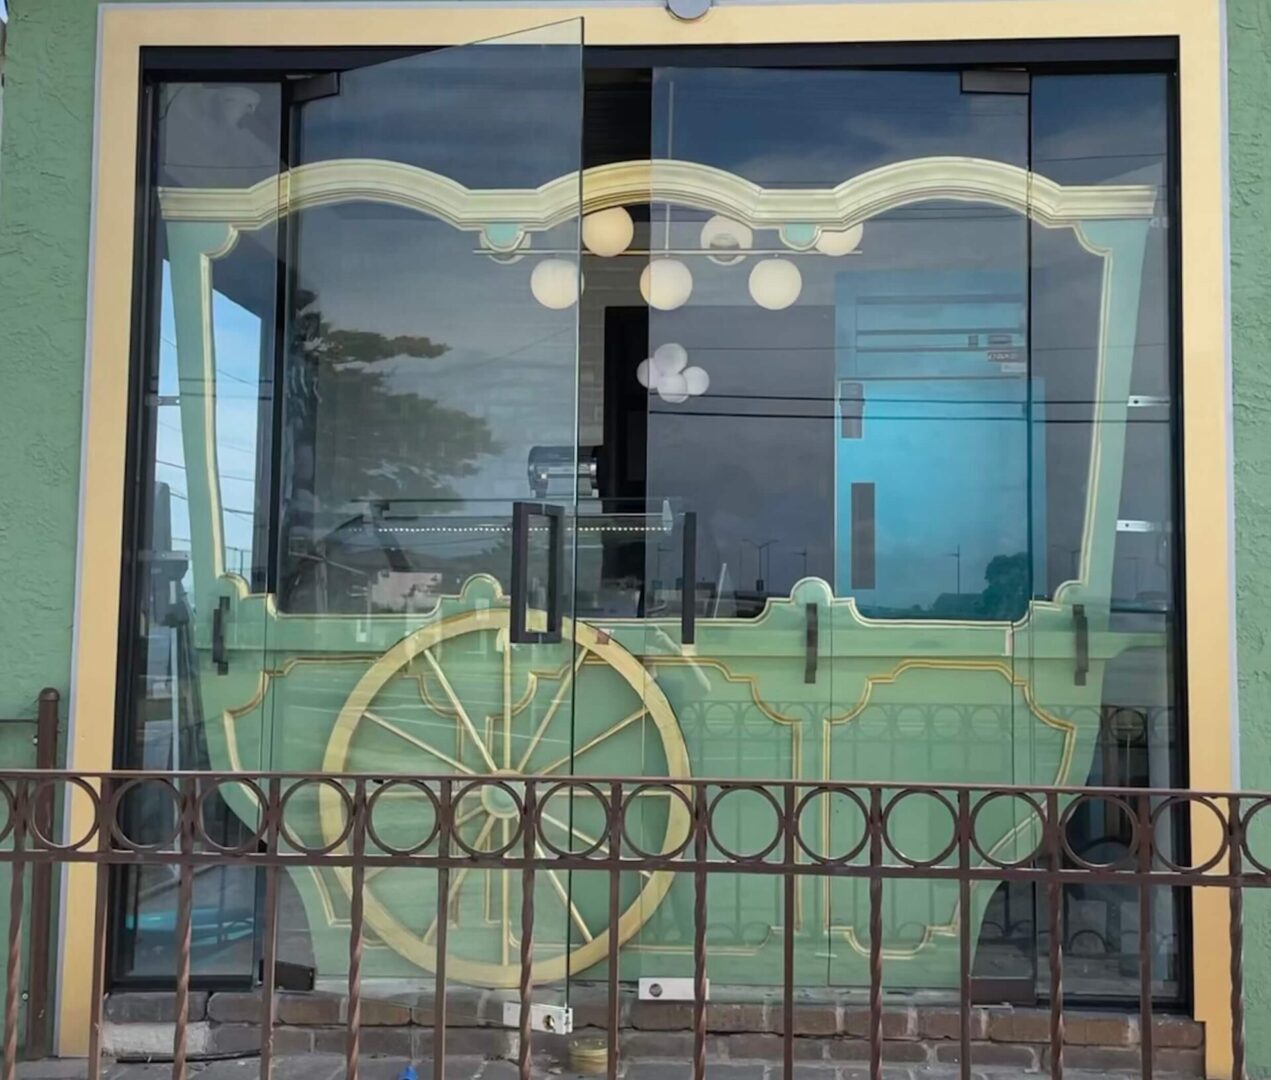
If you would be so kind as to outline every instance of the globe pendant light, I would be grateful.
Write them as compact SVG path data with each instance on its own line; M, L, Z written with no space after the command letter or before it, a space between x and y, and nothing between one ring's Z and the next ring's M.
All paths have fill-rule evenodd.
M709 389L710 381L708 372L699 366L688 366L681 372L685 380L687 392L692 396L699 396L703 394Z
M801 274L797 266L787 259L772 258L759 261L751 271L749 278L749 292L756 303L769 310L781 310L789 307L798 299L802 286Z
M745 225L721 215L714 215L703 225L700 236L701 247L710 253L707 258L719 265L725 266L737 263L746 257L746 253L753 247L753 231Z
M825 255L835 257L849 254L858 248L863 234L863 224L857 224L845 229L837 230L824 228L820 229L815 244L816 250Z
M682 345L673 342L663 344L648 358L642 361L637 367L636 376L640 384L669 404L679 404L706 392L710 384L709 374L701 366L688 366L688 352Z
M690 297L693 287L692 276L687 266L681 261L668 258L661 258L649 263L642 272L639 284L641 295L650 306L667 312L681 307Z
M653 352L652 363L656 369L659 376L678 374L686 368L688 361L688 352L681 344L674 342L669 342L661 345Z
M579 294L580 276L576 263L570 260L555 258L547 258L538 263L532 271L530 285L533 296L543 306L552 310L563 310L576 303Z
M634 237L634 224L631 216L625 207L618 206L595 212L584 216L582 224L582 240L588 251L595 255L608 258L619 255L629 247Z

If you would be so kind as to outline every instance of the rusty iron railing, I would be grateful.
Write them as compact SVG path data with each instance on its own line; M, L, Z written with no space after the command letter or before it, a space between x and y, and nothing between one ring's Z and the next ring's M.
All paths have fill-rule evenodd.
M1226 889L1229 895L1233 1077L1244 1078L1243 892L1271 886L1271 856L1249 840L1255 827L1271 836L1271 794L1134 789L889 784L645 777L395 776L271 773L0 772L1 861L13 862L2 1080L14 1079L24 870L62 863L98 864L89 1078L100 1077L110 866L165 865L177 874L174 1079L186 1077L194 873L201 867L226 864L259 868L264 877L260 1076L271 1077L277 1009L274 983L281 870L309 867L342 868L351 879L346 1054L348 1078L359 1071L366 875L387 867L404 866L437 873L433 1070L440 1080L446 1063L447 933L453 873L483 867L522 875L519 956L519 1068L522 1079L531 1076L535 875L573 870L607 874L610 927L618 926L621 875L666 870L691 876L694 892L693 1077L702 1080L706 1070L706 894L711 875L754 875L780 879L783 946L783 1069L787 1080L794 1075L795 904L798 878L857 878L869 883L869 1073L882 1077L884 996L883 885L892 880L956 882L959 898L961 1076L970 1079L972 1064L972 885L979 882L1027 882L1045 892L1049 939L1050 1075L1059 1080L1065 1071L1063 887L1081 883L1125 886L1138 890L1141 1074L1153 1076L1152 889L1166 887ZM1130 839L1119 862L1091 863L1074 850L1067 826L1082 806L1100 806L1128 822ZM891 831L898 801L923 798L948 817L948 842L919 858L906 853ZM514 809L509 841L487 848L468 843L457 827L461 803L491 788ZM986 806L1005 798L1035 818L1036 845L1008 861L976 831ZM626 817L650 791L679 802L686 825L670 850L643 851ZM545 806L554 799L575 797L599 801L605 826L579 850L560 846L544 826ZM745 792L772 809L772 834L751 837L751 852L730 851L716 829L721 800ZM846 799L862 823L851 849L830 857L806 838L804 824L824 798ZM420 800L423 839L407 848L393 847L376 831L375 806L387 793L404 787ZM206 800L230 791L258 807L255 826L231 844L209 834L204 824ZM126 803L141 788L171 802L171 829L142 843L130 838ZM620 1063L618 933L607 940L607 1071L614 1080ZM310 844L297 834L300 800L317 796L339 807L336 834ZM75 836L52 837L42 807L57 794L80 827ZM1203 858L1180 861L1174 843L1158 839L1182 815Z
M24 995L27 1006L24 1040L25 1056L36 1058L47 1055L49 1048L49 1014L51 947L51 923L54 907L53 862L43 861L32 865L29 901L30 916L27 922L28 967L25 991L11 978L7 985L6 1006L15 1008ZM35 718L0 719L0 724L32 730L30 760L37 770L50 770L56 767L60 696L56 689L44 688L38 696ZM43 835L51 835L55 819L52 791L46 791L31 806L31 825ZM23 888L20 874L15 866L11 890L16 897ZM16 1025L14 1030L5 1029L5 1046L16 1037Z

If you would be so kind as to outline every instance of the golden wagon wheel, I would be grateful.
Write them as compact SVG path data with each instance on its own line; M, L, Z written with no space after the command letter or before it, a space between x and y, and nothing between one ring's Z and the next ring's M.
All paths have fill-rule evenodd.
M568 776L571 762L581 774L604 772L592 751L623 735L640 738L638 722L649 718L665 779L686 779L690 774L687 750L675 715L663 692L637 658L606 633L584 623L563 619L561 645L534 647L552 670L513 671L519 655L507 646L509 611L505 608L477 608L422 627L393 646L362 677L341 709L325 749L323 772L429 773L454 772L478 780L488 776L514 783L518 775ZM552 982L585 970L607 957L610 933L617 933L620 946L633 937L665 896L674 878L671 870L642 873L637 891L614 927L592 930L555 870L540 873L542 895L581 936L556 955L535 958L535 981ZM494 875L499 875L499 955L495 960L464 956L462 936L450 933L446 968L454 980L478 986L513 987L520 983L512 929L520 924L510 896L521 876L504 871L460 870L451 877L450 910L471 912L482 898L472 892L483 874L487 909ZM435 919L425 927L413 926L370 876L363 895L366 925L399 955L428 971L436 968ZM455 825L470 849L498 850L506 844L517 814L514 799L502 806L498 788L487 786L469 804L456 805ZM641 839L642 850L668 853L680 849L689 834L689 811L681 798L664 797L665 813L654 817L657 835ZM435 721L449 721L455 744L438 746L440 727L422 728L390 713L382 699L405 681L416 696L411 707ZM325 844L336 844L345 829L346 802L328 784L319 793L320 822ZM563 839L558 848L582 850L596 841L570 814L566 821L543 806L543 827L560 829ZM604 713L590 731L578 732L568 704L570 691L580 685L586 671L601 681L578 715ZM385 769L385 748L373 762L361 743L374 739L399 750ZM345 868L335 873L347 895L351 892L351 874ZM479 682L464 685L464 659L469 673L484 666ZM497 689L493 697L472 703L472 689ZM400 874L413 876L412 895L419 895L419 870L405 869ZM501 655L501 671L492 679L491 659ZM435 891L426 904L435 911ZM536 890L536 911L544 911ZM625 756L623 771L634 772Z

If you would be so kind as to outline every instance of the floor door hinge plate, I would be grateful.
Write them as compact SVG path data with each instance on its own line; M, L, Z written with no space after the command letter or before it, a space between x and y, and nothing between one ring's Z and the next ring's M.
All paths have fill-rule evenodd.
M562 1034L569 1034L573 1032L573 1009L567 1006L539 1004L530 1004L530 1030ZM512 1001L503 1003L503 1022L506 1027L519 1028L521 1017L521 1006L519 1002Z

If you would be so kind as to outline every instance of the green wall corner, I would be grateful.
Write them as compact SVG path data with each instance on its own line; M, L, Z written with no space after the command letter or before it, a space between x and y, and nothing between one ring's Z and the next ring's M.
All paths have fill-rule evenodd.
M1231 256L1237 603L1241 783L1248 788L1271 790L1271 578L1266 568L1271 557L1271 5L1264 0L1228 0ZM1253 1018L1271 1016L1271 894L1251 893L1246 903L1245 955L1249 1058L1252 1076L1271 1077L1271 1027ZM1206 723L1208 718L1191 717L1191 724Z

